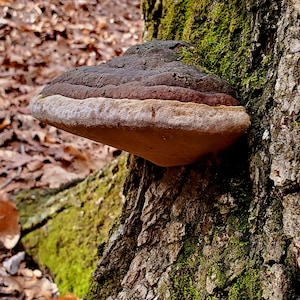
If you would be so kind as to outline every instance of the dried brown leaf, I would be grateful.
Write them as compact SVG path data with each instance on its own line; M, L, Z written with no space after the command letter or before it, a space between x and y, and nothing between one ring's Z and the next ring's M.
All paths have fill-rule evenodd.
M56 188L60 187L63 183L69 182L76 179L80 178L82 176L67 171L63 168L59 166L49 166L49 167L45 169L43 176L42 176L40 184L43 186L47 186L47 185L51 188Z
M6 130L0 133L0 146L2 146L7 142L12 139L14 132L13 130Z
M0 240L7 249L12 249L17 243L19 239L20 235L19 216L18 212L14 203L10 201L6 198L5 194L0 195Z
M22 285L12 277L10 276L2 277L2 279L0 275L1 284L0 287L0 294L7 295L14 295L22 293L23 289Z
M11 121L9 117L5 117L5 118L0 124L0 130L5 128L12 123L11 122Z

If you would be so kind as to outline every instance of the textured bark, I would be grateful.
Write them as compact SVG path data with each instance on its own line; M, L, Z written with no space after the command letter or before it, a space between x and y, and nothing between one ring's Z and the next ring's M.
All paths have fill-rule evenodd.
M143 0L143 8L146 24L146 38L182 39L195 44L195 52L187 56L191 63L204 65L232 83L239 97L252 115L252 126L247 140L242 139L229 149L218 154L206 156L198 164L173 168L161 168L139 158L131 158L129 162L129 176L124 187L125 202L119 227L112 235L97 266L87 299L300 299L300 230L300 137L299 111L300 107L299 73L300 44L299 40L300 20L300 4L299 0L287 1L208 1L163 1ZM210 34L212 39L218 37L209 50L202 42ZM229 36L229 42L223 50L216 47ZM229 15L228 26L225 20ZM222 30L215 34L218 27ZM221 15L217 15L217 6Z

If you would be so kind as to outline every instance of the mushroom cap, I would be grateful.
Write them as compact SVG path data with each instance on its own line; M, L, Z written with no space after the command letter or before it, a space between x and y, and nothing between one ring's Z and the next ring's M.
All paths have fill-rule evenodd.
M245 132L250 125L250 119L244 108L238 105L238 101L232 97L233 91L227 83L216 76L205 72L201 69L182 63L179 59L181 47L188 48L192 46L182 41L153 41L144 44L131 47L125 53L123 57L118 57L94 67L80 67L62 74L45 87L40 94L32 100L30 105L33 116L49 124L84 137L119 148L147 159L160 166L173 166L189 164L199 160L204 154L218 151L230 145L241 135Z
M45 96L57 94L76 99L84 99L94 97L101 97L118 99L122 99L126 98L143 100L148 99L154 99L177 100L185 102L193 102L202 103L210 105L239 105L238 101L232 97L233 91L229 84L215 75L209 74L200 68L188 65L180 61L179 62L180 48L189 48L192 46L182 41L153 41L141 45L137 45L130 48L126 51L122 57L117 57L105 63L95 66L84 66L73 69L62 74L56 78L42 90L41 94Z
M145 100L127 99L117 99L98 97L79 100L59 95L45 96L39 95L31 101L31 111L35 117L49 124L70 132L129 152L147 159L160 166L174 166L190 164L199 160L203 154L218 151L230 145L242 134L246 131L250 124L250 119L244 108L240 106L212 106L190 102L182 102L175 100L167 100L149 99Z

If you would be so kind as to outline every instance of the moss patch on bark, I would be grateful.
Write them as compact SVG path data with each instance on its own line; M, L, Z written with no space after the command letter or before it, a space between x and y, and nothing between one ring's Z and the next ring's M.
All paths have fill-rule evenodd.
M253 47L250 42L255 39L254 35L257 34L257 40L260 34L253 31L253 12L249 9L245 0L241 1L234 0L224 1L213 1L203 0L199 1L189 0L180 0L178 1L166 0L162 2L160 9L156 9L156 13L160 10L160 17L155 19L150 18L145 18L146 24L146 33L145 37L149 40L154 39L171 40L180 39L195 45L195 50L191 53L186 53L185 62L202 67L228 81L238 92L238 97L243 105L252 99L245 99L244 96L249 90L261 90L264 86L266 82L266 72L272 64L272 56L268 49L261 49L261 53L255 53L255 60L251 52ZM151 9L147 4L152 1L142 0L143 8L145 16L150 15ZM260 40L256 41L264 46Z

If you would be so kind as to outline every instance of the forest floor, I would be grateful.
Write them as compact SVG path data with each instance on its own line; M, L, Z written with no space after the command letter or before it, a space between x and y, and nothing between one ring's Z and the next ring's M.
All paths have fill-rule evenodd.
M4 299L50 299L56 295L55 285L38 270L32 270L27 267L17 243L20 232L18 224L18 216L14 203L10 201L12 195L20 191L37 188L56 188L70 181L83 178L97 170L118 153L114 148L99 144L43 124L30 115L29 102L48 83L55 77L65 71L78 66L87 65L97 65L114 57L122 55L127 48L141 42L142 24L139 0L103 0L49 1L43 0L31 1L0 0L0 245L0 297Z

